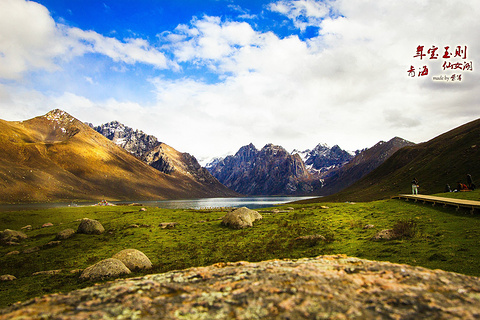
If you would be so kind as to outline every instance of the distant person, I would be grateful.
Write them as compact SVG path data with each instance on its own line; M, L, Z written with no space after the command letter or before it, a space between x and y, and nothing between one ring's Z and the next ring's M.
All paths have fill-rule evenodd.
M467 185L464 184L460 182L457 182L457 187L455 191L456 192L464 191L468 191L468 189Z
M475 190L476 187L474 183L473 182L472 176L469 174L467 174L467 185L468 189L473 190Z
M452 192L451 188L449 184L446 184L444 192Z
M414 195L418 194L418 186L419 188L418 180L415 178L414 178L411 183L412 185L412 194Z

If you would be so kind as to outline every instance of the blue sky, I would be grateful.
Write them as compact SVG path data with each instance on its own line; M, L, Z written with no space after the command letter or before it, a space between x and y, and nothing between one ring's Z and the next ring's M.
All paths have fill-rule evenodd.
M20 121L43 114L54 108L61 108L83 121L99 124L115 120L153 135L180 151L191 153L200 159L234 152L243 145L253 142L259 148L268 143L280 144L289 150L313 148L317 143L337 144L346 149L353 150L371 146L380 140L388 140L396 136L420 143L466 122L479 118L480 113L478 92L480 80L477 69L480 38L473 30L480 30L480 3L467 0L384 1L366 0L282 0L260 1L210 0L115 1L1 0L0 5L0 119ZM448 45L452 58L415 58L419 45L426 51L437 46L442 53ZM443 69L443 63L462 64L462 69ZM456 48L467 51L465 55L454 57ZM429 69L428 75L417 75L424 66ZM413 66L413 77L408 72Z

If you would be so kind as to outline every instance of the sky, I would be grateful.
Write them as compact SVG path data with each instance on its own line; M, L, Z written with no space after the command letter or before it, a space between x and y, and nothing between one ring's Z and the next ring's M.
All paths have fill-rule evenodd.
M259 149L268 143L279 144L289 151L311 149L320 143L353 151L372 146L381 140L387 141L396 136L419 143L480 117L480 76L476 66L480 63L480 0L293 0L131 0L37 0L0 0L0 120L19 121L42 115L55 108L62 109L82 121L98 125L115 120L154 136L178 150L190 153L200 160L235 153L241 146L252 143Z

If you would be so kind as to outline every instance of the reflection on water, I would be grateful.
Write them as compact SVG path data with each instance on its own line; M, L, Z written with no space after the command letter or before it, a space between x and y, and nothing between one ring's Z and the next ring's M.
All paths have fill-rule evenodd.
M119 202L111 202L114 204L125 204L138 203L145 206L174 209L196 209L228 207L246 207L252 209L269 207L299 200L313 198L311 197L292 197L285 196L281 197L255 197L233 198L209 198L199 199L177 200L151 201L147 201L127 202L123 201ZM80 203L42 203L20 204L0 204L0 211L31 210L60 207L79 206L88 206L97 204L92 202L91 203L84 202Z

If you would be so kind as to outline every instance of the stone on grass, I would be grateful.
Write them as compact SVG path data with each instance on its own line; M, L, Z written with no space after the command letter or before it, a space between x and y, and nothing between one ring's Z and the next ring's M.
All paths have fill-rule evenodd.
M254 221L262 219L262 216L256 211L244 207L235 210L226 214L222 219L222 224L231 228L236 229L241 229L253 226Z
M398 235L391 229L386 229L377 233L372 239L373 240L393 240L398 238Z
M371 224L368 224L364 226L363 229L371 229L375 227L375 226Z
M80 278L84 280L91 280L107 278L115 277L119 276L123 274L130 274L131 272L125 265L122 261L113 258L109 258L101 261L91 266L86 268L81 274Z
M33 273L32 276L45 275L56 275L61 273L62 271L62 269L57 269L59 270L53 270L41 271Z
M127 268L131 270L140 269L148 269L152 268L152 264L149 258L142 252L138 250L134 249L125 249L116 254L111 258L117 259L124 263Z
M7 274L5 275L1 275L0 277L0 281L12 281L17 279L16 277L12 275Z
M83 218L81 221L79 227L78 225L77 233L86 234L100 234L104 232L105 230L101 223L99 221L87 218Z
M5 254L7 256L12 255L16 255L20 254L20 252L16 250L15 251L11 251Z
M59 240L63 240L67 239L71 237L75 234L75 230L73 229L66 229L61 231L56 235L56 239Z
M31 225L27 225L21 228L23 230L32 230L32 226Z
M171 229L175 228L175 226L179 223L175 222L163 222L165 223L160 223L159 226L160 227L163 229Z
M53 225L51 222L48 222L44 224L43 223L42 228L54 226Z
M12 243L16 243L27 238L26 234L20 231L11 230L9 229L5 229L4 231L0 231L0 243L4 243L7 244Z

